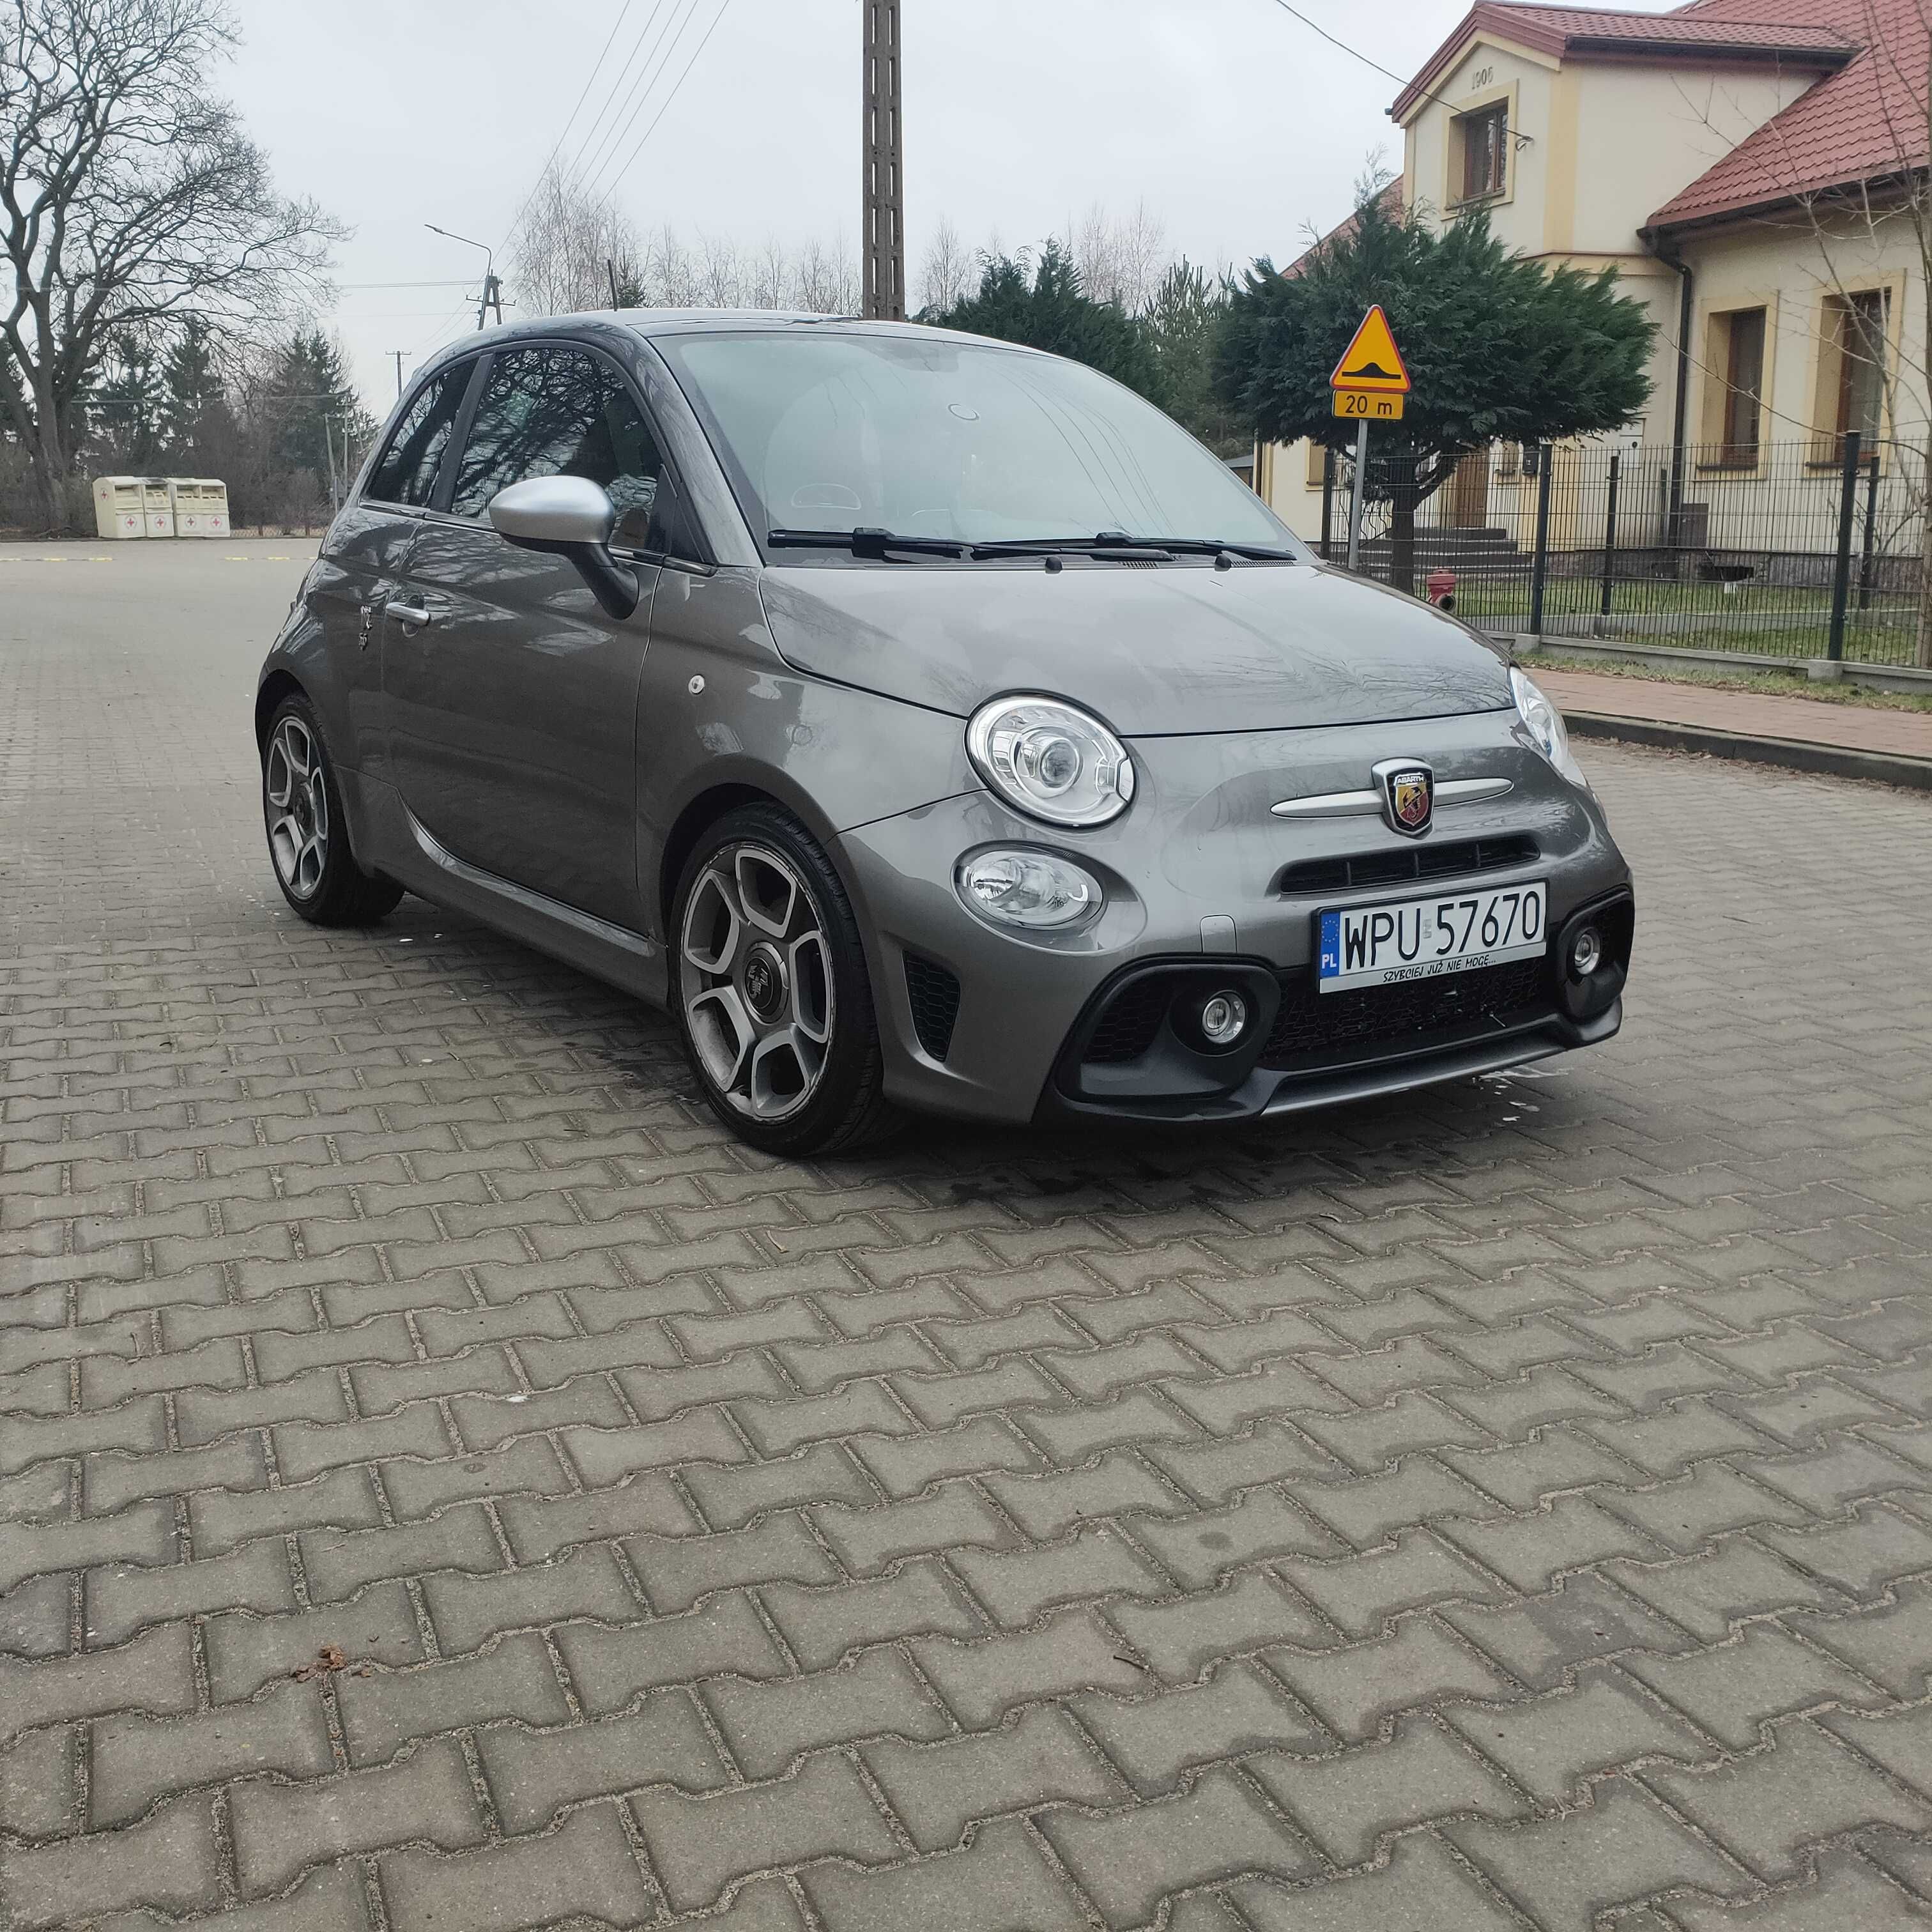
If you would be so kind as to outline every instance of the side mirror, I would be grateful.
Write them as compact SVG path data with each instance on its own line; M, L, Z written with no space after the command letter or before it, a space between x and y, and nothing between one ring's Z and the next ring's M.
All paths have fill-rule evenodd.
M572 562L605 612L617 620L629 617L638 605L641 590L635 572L614 558L608 546L616 521L616 510L604 488L586 478L560 476L525 479L500 492L488 506L491 525L506 541L525 549L564 556Z

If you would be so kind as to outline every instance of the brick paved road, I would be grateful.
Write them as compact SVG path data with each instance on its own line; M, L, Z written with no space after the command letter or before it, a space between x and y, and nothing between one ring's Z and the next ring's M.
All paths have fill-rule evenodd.
M255 658L299 567L274 544L0 568L0 1895L10 1926L470 1928L700 1922L734 1932L1174 1926L1180 1932L1494 1928L1880 1928L1922 1922L1932 1892L1932 800L1628 752L1589 752L1641 879L1641 964L1624 1040L1540 1078L1497 1079L1226 1141L1082 1142L922 1131L867 1162L802 1168L748 1156L695 1107L663 1023L585 980L412 900L373 934L316 934L281 908L260 845L245 704Z

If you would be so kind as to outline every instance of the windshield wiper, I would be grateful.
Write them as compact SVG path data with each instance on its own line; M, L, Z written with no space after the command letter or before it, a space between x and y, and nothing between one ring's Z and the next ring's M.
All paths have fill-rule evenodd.
M1293 551L1243 542L1184 537L1133 537L1122 532L1101 532L1091 538L1042 538L989 542L974 544L970 554L975 559L1002 556L1030 556L1063 554L1117 557L1126 561L1164 560L1178 554L1215 555L1224 554L1256 560L1299 560Z
M965 554L963 543L937 537L898 534L880 528L861 526L847 531L781 528L769 530L766 541L772 548L848 548L856 556L872 560L884 560L888 551L956 557Z

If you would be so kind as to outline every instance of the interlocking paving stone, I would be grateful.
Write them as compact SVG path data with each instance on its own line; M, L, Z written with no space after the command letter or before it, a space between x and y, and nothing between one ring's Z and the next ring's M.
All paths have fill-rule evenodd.
M1360 1876L1292 1891L1277 1886L1250 1882L1233 1888L1233 1894L1245 1916L1263 1932L1438 1932L1438 1928L1454 1928L1456 1932L1498 1932L1520 1926L1521 1920L1479 1883L1441 1841L1426 1834L1400 1838L1391 1846L1388 1864Z
M452 1850L484 1841L484 1820L460 1748L453 1738L427 1742L390 1767L294 1783L252 1778L236 1785L231 1800L238 1883L250 1895L278 1892L308 1867L349 1854L373 1852L411 1841L429 1842ZM503 1733L490 1731L484 1737L492 1742Z
M1086 1932L1092 1922L1019 1824L996 1822L986 1825L968 1850L901 1868L867 1873L830 1864L808 1869L801 1881L830 1932L899 1932L906 1927L946 1925L949 1932L1004 1932L1004 1928L1023 1924L1031 1932Z
M1588 760L1639 872L1644 928L1624 1035L1577 1060L1214 1138L1054 1137L924 1125L829 1168L751 1156L694 1105L668 1024L562 968L413 899L370 931L310 929L280 908L259 850L252 743L234 705L303 566L299 544L274 566L123 549L100 576L164 586L130 608L68 575L8 584L0 633L0 1834L14 1920L277 1932L472 1927L698 1914L716 1932L1148 1924L1190 1932L1582 1926L1612 1909L1626 1932L1887 1928L1932 1900L1932 1009L1892 963L1932 946L1932 843L1919 796L1600 746ZM1815 946L1850 891L1870 910L1873 946L1850 960Z
M1255 1790L1230 1770L1218 1768L1204 1774L1182 1795L1127 1810L1095 1814L1054 1808L1041 1814L1040 1827L1070 1870L1112 1924L1138 1927L1152 1918L1164 1893L1256 1871L1294 1877L1315 1870L1319 1861L1294 1830L1270 1810Z
M1616 1779L1596 1785L1591 1807L1518 1824L1498 1824L1484 1820L1450 1822L1444 1833L1537 1924L1554 1928L1589 1928L1603 1910L1681 1887L1694 1887L1720 1895L1736 1895L1752 1891L1755 1881L1672 1816L1648 1792Z
M697 1792L718 1788L728 1781L722 1760L688 1694L669 1690L649 1696L634 1715L540 1732L517 1725L492 1726L479 1733L478 1744L486 1779L506 1828L514 1834L542 1829L564 1805L666 1781Z
M1466 1812L1502 1820L1522 1816L1532 1807L1474 1754L1426 1718L1400 1724L1390 1742L1328 1758L1308 1758L1269 1754L1251 1760L1248 1769L1282 1808L1338 1867L1361 1863L1374 1852L1377 1834Z
M788 1779L706 1797L691 1797L672 1787L658 1785L632 1801L666 1895L676 1910L689 1910L711 1904L730 1880L767 1868L801 1863L816 1857L836 1856L875 1864L899 1854L899 1841L880 1815L852 1762L840 1753L824 1753L804 1760Z
M1932 1802L1896 1789L1882 1774L1804 1719L1791 1719L1774 1726L1770 1746L1720 1766L1680 1770L1672 1766L1647 1766L1640 1774L1647 1784L1751 1869L1773 1882L1793 1876L1804 1846L1855 1829L1887 1824L1919 1834L1932 1827Z
M614 1808L598 1804L573 1814L556 1832L546 1837L519 1839L455 1856L416 1848L386 1854L380 1860L383 1894L395 1932L448 1932L453 1925L483 1932L502 1932L577 1915L620 1925L638 1924L649 1917L653 1902Z
M1714 1756L1716 1748L1680 1718L1611 1670L1588 1667L1579 1671L1574 1689L1515 1704L1445 1706L1442 1714L1448 1722L1544 1804L1567 1802L1589 1774L1658 1754L1696 1762Z

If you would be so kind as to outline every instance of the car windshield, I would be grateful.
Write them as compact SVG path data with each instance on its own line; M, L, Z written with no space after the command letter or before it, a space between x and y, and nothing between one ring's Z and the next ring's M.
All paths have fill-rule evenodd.
M1171 419L1122 386L1073 362L936 333L899 335L803 328L668 336L656 340L710 432L754 533L875 529L968 544L1022 539L1090 539L1104 532L1141 538L1203 538L1306 554L1250 489ZM786 549L784 561L818 560L817 552Z

